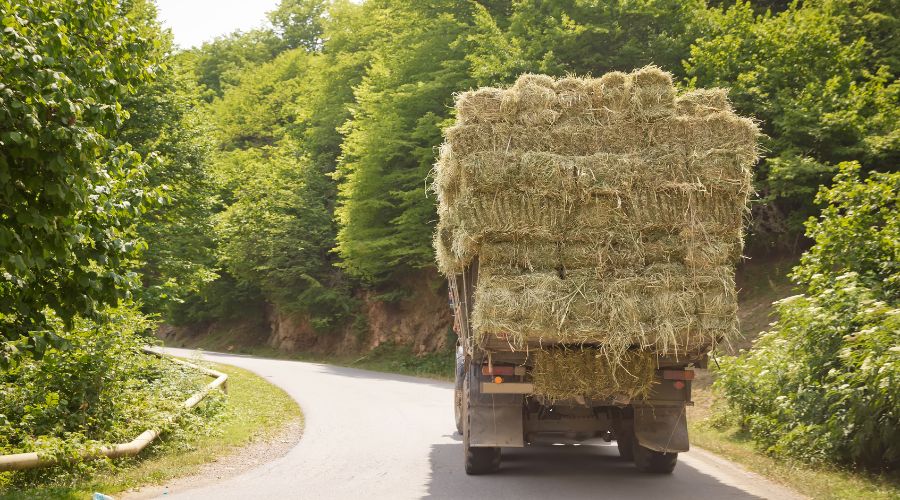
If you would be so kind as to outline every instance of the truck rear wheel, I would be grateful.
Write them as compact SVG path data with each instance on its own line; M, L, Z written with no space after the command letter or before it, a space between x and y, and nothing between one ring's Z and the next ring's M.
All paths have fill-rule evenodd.
M454 415L457 432L461 435L463 434L463 406L465 403L464 391L463 386L466 375L465 360L461 345L457 346L456 359L454 393Z
M652 450L642 446L634 439L633 456L636 467L643 472L662 474L671 474L676 466L678 453L665 453Z
M498 447L470 447L466 439L465 448L465 470L468 475L476 475L489 474L499 471L501 460L501 449Z
M634 420L633 411L629 408L617 408L613 410L612 419L612 424L618 450L621 457L626 460L633 460L634 455L633 451L634 447Z
M459 389L454 389L454 412L456 428L458 433L463 435L463 428L462 401L463 397Z
M624 434L622 435L616 434L616 442L619 453L621 457L626 460L633 460L634 456L634 448L633 437L629 434Z

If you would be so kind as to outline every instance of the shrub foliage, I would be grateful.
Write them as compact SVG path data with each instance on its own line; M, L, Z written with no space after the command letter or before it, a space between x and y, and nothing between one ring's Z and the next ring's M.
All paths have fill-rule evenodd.
M816 200L827 205L820 218L807 221L807 234L816 241L791 275L806 293L778 302L779 320L758 339L753 349L723 363L717 386L725 394L730 413L761 447L772 454L798 457L809 462L833 462L856 465L872 469L896 469L900 462L900 329L900 206L900 174L876 173L866 180L859 179L859 164L844 163L832 188L821 190Z
M124 296L136 279L128 264L141 244L130 229L147 194L143 187L145 165L138 154L117 139L118 129L128 115L119 102L138 86L150 80L158 59L153 38L145 35L136 20L127 13L130 5L111 0L84 2L76 0L34 1L0 1L0 222L0 338L15 340L25 335L33 339L46 327L45 311L52 310L68 324L78 315L90 315L106 304L112 304ZM43 343L33 340L29 346L39 356ZM9 357L0 350L0 366Z
M80 318L70 330L64 329L59 319L51 316L50 323L54 331L60 331L60 348L48 348L41 360L25 358L12 369L0 373L0 454L34 452L63 459L105 444L130 441L146 429L173 430L191 422L178 419L188 414L181 403L208 381L204 375L165 359L143 353L140 349L149 342L150 322L132 307L122 307L105 311L106 320L101 323ZM18 474L0 473L0 489L8 483L18 484L45 475L38 471ZM75 470L89 471L94 464L74 465ZM60 472L51 470L47 480Z

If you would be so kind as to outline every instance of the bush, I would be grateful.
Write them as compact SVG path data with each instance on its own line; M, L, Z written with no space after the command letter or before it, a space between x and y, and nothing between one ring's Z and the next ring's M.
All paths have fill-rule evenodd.
M205 376L164 359L141 352L141 348L151 342L147 334L152 323L133 309L124 307L107 311L105 321L101 323L79 319L72 330L58 334L61 347L48 349L41 360L25 359L10 370L0 373L0 454L34 452L64 458L101 445L129 441L148 428L169 431L195 422L173 419L184 412L182 402L206 383ZM48 472L0 473L0 489L6 483L20 483L42 477ZM77 470L88 471L93 464L75 465ZM63 332L61 321L55 318L56 332ZM49 477L55 477L59 471L50 471Z
M828 204L820 218L807 221L807 234L816 241L791 276L807 293L785 299L776 304L780 319L756 341L753 349L723 363L716 386L724 393L731 414L762 448L774 455L796 457L808 462L849 464L875 470L895 470L900 462L900 341L900 307L898 303L900 240L900 173L874 174L865 181L860 180L858 164L844 163L832 188L821 190L816 201Z
M120 124L128 115L121 105L124 97L151 80L160 63L155 28L141 21L139 3L111 0L0 0L0 215L0 339L29 338L47 327L49 310L69 324L79 315L93 315L96 311L125 298L138 281L131 269L133 260L144 245L132 230L134 222L156 193L146 187L146 161L119 139ZM41 339L31 338L31 352L39 357ZM0 367L9 362L0 349Z

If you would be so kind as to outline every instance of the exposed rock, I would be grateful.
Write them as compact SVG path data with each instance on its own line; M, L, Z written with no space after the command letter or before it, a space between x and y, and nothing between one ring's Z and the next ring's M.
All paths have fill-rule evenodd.
M235 347L248 347L266 345L285 352L301 351L334 354L367 352L385 343L411 346L416 355L444 349L448 341L448 333L452 324L445 281L433 272L421 271L407 277L400 285L409 292L404 299L393 301L380 300L378 291L363 291L359 294L361 321L349 321L339 331L317 332L306 315L281 311L273 307L257 312L239 321L219 321L209 324L186 326L161 325L156 334L170 346L198 346L213 350L230 350Z

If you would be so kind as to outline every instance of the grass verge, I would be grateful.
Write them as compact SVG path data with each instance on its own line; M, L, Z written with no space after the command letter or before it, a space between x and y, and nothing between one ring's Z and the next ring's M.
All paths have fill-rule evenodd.
M758 450L749 436L737 428L718 429L710 424L709 409L701 407L689 417L689 430L692 444L700 447L739 464L749 470L790 488L808 497L818 499L900 499L900 477L879 476L831 467L813 466L782 458L773 458ZM694 398L700 407L716 400L710 389L700 389Z
M390 344L386 344L378 347L364 356L349 360L343 365L376 371L403 374L440 380L454 380L455 354L453 350L448 350L416 356L409 347Z
M287 425L302 420L300 408L285 392L249 371L226 365L204 363L229 375L228 384L227 408L214 432L204 432L199 434L181 433L176 436L164 436L138 457L117 462L118 467L87 478L80 478L65 486L41 486L15 491L0 491L0 499L88 499L94 491L112 495L141 486L160 484L168 480L193 474L203 465L223 456L236 452L251 442L273 438ZM203 412L204 401L194 410Z

